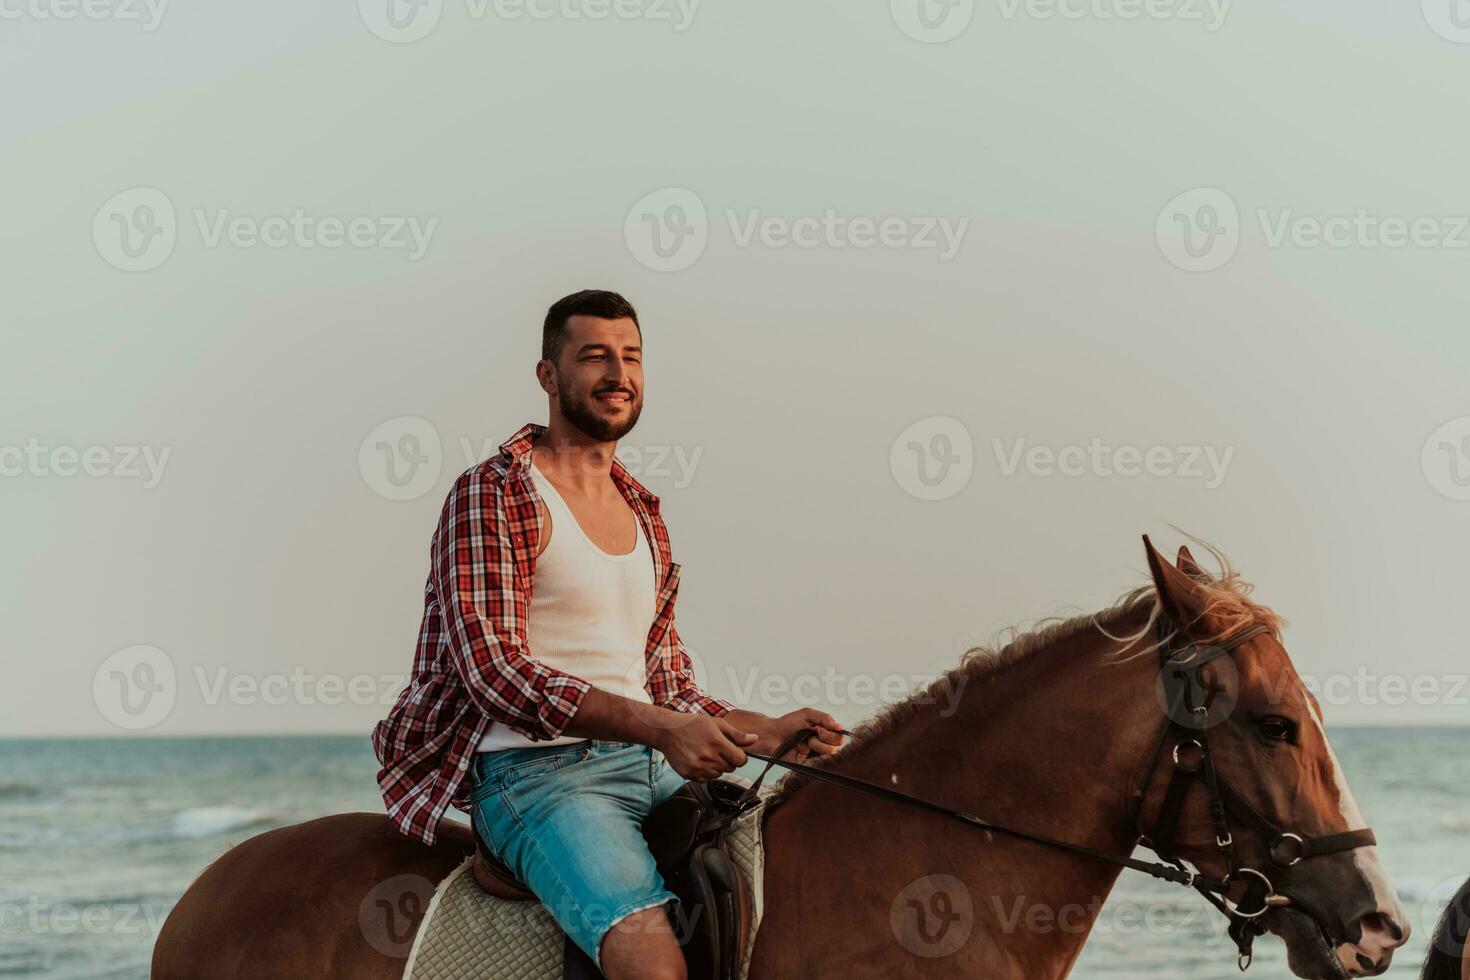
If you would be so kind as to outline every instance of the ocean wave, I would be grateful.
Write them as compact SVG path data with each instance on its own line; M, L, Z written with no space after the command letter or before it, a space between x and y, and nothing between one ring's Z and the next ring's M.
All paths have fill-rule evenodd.
M42 847L66 848L84 844L94 846L154 846L239 833L239 839L249 835L244 831L283 819L276 813L265 809L224 805L192 807L139 820L100 823L90 819L81 823L74 821L13 821L0 829L0 852L16 850L27 851Z
M1470 876L1470 870L1448 874L1442 878L1426 875L1415 875L1394 879L1395 891L1401 902L1411 906L1427 904L1437 909L1447 903Z
M251 827L278 819L268 810L225 805L188 808L174 815L172 830L175 836L190 839L204 838L234 830Z

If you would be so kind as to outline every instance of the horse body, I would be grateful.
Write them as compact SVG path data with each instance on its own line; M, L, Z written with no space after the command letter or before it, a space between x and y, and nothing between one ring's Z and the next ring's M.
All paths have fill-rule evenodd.
M1137 591L1112 609L1028 634L1002 650L972 656L934 686L859 729L847 749L827 763L836 771L983 816L992 822L1123 855L1156 825L1169 779L1167 763L1148 769L1164 712L1156 694L1158 621L1188 624L1191 643L1213 643L1253 620L1272 629L1210 667L1211 682L1229 704L1209 740L1219 773L1279 824L1309 839L1356 829L1357 814L1321 729L1319 711L1274 635L1275 614L1248 600L1233 573L1208 581L1184 551L1177 569L1148 548L1155 589ZM1117 865L796 777L789 777L770 802L765 831L765 908L750 973L751 979L950 976L1060 978L1071 969L1119 872ZM398 978L434 886L474 848L467 829L446 822L433 848L399 835L382 815L334 816L270 832L235 847L203 872L175 907L156 943L153 980L217 978ZM1190 792L1172 833L1176 854L1218 879L1239 860L1270 871L1289 908L1272 908L1259 921L1286 941L1296 975L1327 980L1380 973L1409 933L1372 848L1322 855L1277 870L1266 863L1270 842L1241 826L1229 862L1218 848L1203 796Z
M445 822L433 847L401 835L383 814L338 814L263 833L234 846L201 873L169 915L156 941L151 974L153 980L300 980L307 978L351 977L355 980L399 980L413 937L436 885L474 849L470 832L460 824Z

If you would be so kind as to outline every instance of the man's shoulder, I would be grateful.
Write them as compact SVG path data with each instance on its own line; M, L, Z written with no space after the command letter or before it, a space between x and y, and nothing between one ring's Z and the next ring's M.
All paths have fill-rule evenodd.
M501 454L496 454L467 468L456 477L445 498L446 509L464 505L469 501L480 501L501 500L508 496L514 501L514 489L517 485L512 476L514 461Z
M500 486L504 484L511 470L513 461L503 453L497 453L466 468L456 479L456 485L467 485L471 484Z
M527 423L500 445L497 451L491 454L485 459L473 464L460 473L451 490L451 497L457 493L490 491L497 492L511 484L510 476L520 463L525 462L534 438L546 428L535 423Z

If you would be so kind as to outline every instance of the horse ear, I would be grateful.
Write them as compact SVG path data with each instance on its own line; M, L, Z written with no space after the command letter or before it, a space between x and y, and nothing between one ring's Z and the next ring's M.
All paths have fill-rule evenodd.
M1176 565L1179 570L1189 577L1198 581L1208 580L1208 575L1193 557L1187 546L1181 545L1177 554Z
M1186 630L1202 616L1208 604L1208 597L1198 582L1172 564L1157 551L1145 533L1143 539L1150 572L1161 604L1165 613L1174 625L1182 630Z

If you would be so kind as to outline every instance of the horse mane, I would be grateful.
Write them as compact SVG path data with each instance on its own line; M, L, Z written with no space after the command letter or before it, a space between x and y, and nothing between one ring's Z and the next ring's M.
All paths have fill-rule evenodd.
M1023 658L1091 629L1117 644L1118 655L1151 636L1153 640L1140 646L1124 660L1154 652L1174 637L1174 631L1161 633L1157 626L1163 610L1151 583L1123 594L1110 606L1098 612L1042 618L1023 632L1017 625L1001 631L991 645L976 645L961 655L959 664L922 689L882 709L876 716L856 727L844 746L833 756L810 758L806 764L825 767L847 759L893 732L928 705L938 703L947 692L967 689L961 685L986 681ZM1254 586L1239 575L1223 552L1208 543L1185 534L1213 557L1218 569L1213 573L1202 569L1196 580L1209 596L1205 611L1221 624L1211 635L1194 638L1198 643L1217 642L1251 623L1263 624L1277 638L1285 620L1268 607L1249 598ZM788 771L772 789L765 805L768 812L806 783L798 773ZM1147 611L1145 622L1130 634L1116 635L1109 630Z

